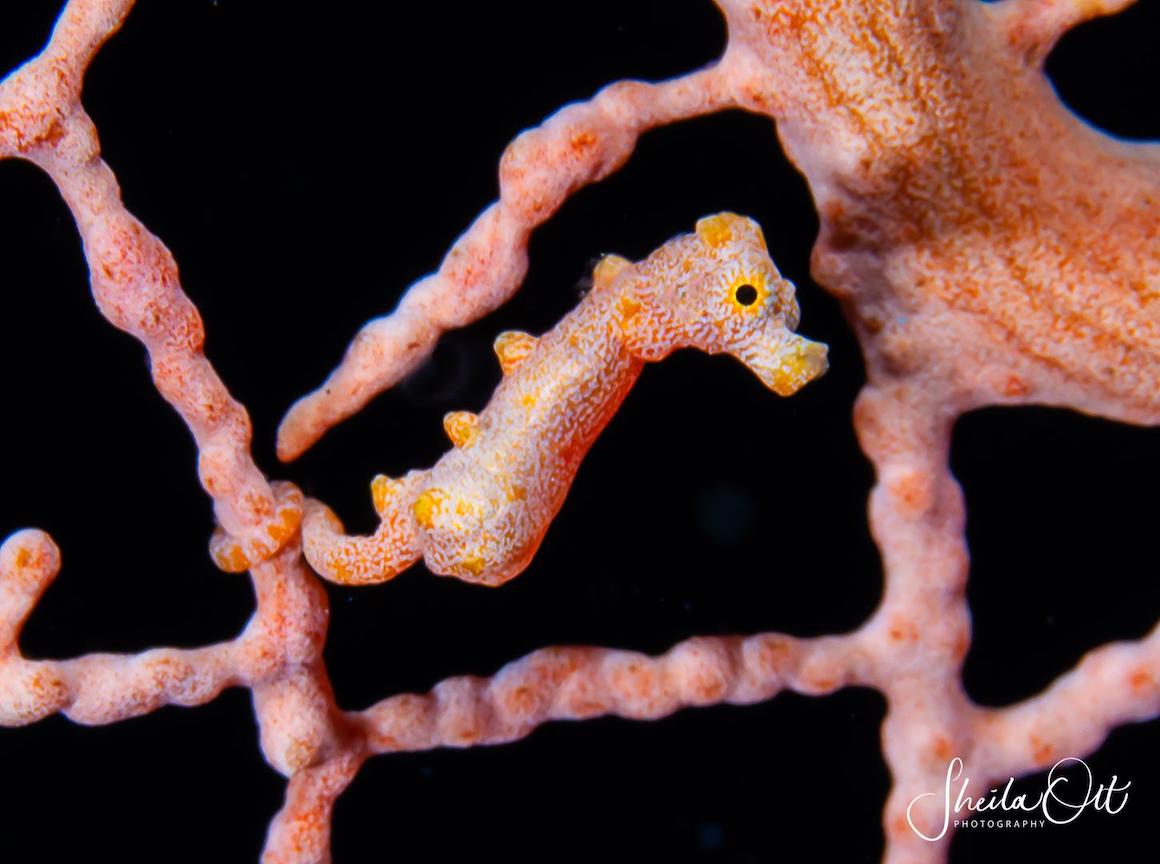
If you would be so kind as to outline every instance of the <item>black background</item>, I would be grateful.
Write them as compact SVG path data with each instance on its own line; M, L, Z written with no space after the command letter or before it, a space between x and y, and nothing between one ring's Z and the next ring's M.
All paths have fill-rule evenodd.
M446 410L481 408L500 376L489 343L500 329L546 330L575 303L594 256L612 251L637 258L708 213L727 208L759 219L780 269L799 286L804 334L830 344L832 371L791 399L776 399L734 361L685 352L649 370L591 454L532 567L500 591L412 572L383 587L329 591L333 612L326 657L341 705L351 709L461 673L485 674L543 644L592 643L656 652L689 635L777 630L805 636L856 628L880 598L880 566L864 520L872 472L856 446L849 413L863 375L858 348L835 303L807 276L816 220L804 182L782 156L769 120L735 111L649 133L621 172L575 196L532 240L530 272L520 295L493 316L447 337L425 369L331 433L299 463L280 467L273 455L274 428L291 401L323 380L362 321L390 309L403 287L434 268L454 238L496 194L496 159L516 132L618 77L666 78L711 61L724 46L724 26L710 1L565 4L297 4L264 0L143 0L88 75L85 99L130 208L175 251L187 291L206 319L209 358L253 417L258 464L332 504L355 531L373 527L368 479L430 464L447 446L439 422ZM338 863L486 855L527 862L577 858L762 862L784 858L800 842L813 860L876 861L882 853L881 810L889 785L877 742L885 703L875 691L853 688L819 700L784 693L765 705L688 710L655 724L610 719L550 725L512 746L385 757L370 761L337 806L333 847ZM0 536L30 524L48 530L63 549L64 570L32 616L21 644L31 658L202 644L234 636L253 609L247 579L217 572L204 553L212 524L188 432L151 388L142 347L101 320L91 301L75 228L49 181L29 164L0 162L0 365L5 375ZM955 431L952 467L966 489L975 639L963 674L975 700L997 706L1031 696L1100 643L1143 636L1160 616L1154 545L1160 434L1052 409L986 409L961 419ZM0 730L0 860L255 861L284 784L261 760L247 691L235 690L201 709L171 709L111 727L86 730L56 716L31 728ZM1144 0L1129 12L1068 34L1047 64L1063 100L1095 124L1129 138L1160 138L1158 2ZM952 861L1143 859L1154 846L1159 777L1155 721L1119 729L1090 761L1097 776L1132 779L1132 800L1120 815L1093 814L1049 831L960 833ZM0 66L7 70L40 48L58 9L53 2L16 2L0 12ZM36 857L11 856L21 837L39 844ZM645 507L621 492L635 486L654 491Z

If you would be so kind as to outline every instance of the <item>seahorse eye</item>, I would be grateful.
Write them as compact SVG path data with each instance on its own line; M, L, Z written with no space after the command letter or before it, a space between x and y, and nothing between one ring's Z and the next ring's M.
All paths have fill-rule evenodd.
M745 283L738 286L735 290L735 298L738 303L744 306L749 306L756 302L758 295L757 289L751 284Z

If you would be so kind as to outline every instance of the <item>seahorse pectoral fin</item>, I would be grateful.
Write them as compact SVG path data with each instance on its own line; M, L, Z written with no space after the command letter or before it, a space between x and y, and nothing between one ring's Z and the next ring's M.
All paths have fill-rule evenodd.
M596 289L601 289L610 286L615 280L617 276L627 268L631 266L631 262L619 255L610 254L604 256L596 265L593 272L593 284Z
M478 436L478 415L467 410L447 413L444 418L444 428L449 438L455 447L462 448L469 446Z
M825 372L828 367L828 347L823 343L811 341L780 326L767 327L753 339L743 346L735 354L767 387L782 396L792 395L807 383Z
M506 331L499 334L494 343L494 349L500 363L503 374L508 376L534 349L540 340L524 331Z

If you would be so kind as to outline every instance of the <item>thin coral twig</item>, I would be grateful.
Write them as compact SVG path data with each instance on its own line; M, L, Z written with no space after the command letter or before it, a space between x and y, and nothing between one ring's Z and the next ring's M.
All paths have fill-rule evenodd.
M521 134L506 150L500 162L500 199L488 207L453 245L438 270L410 286L391 314L368 322L355 337L343 360L322 386L293 405L278 430L278 457L287 461L298 457L334 425L350 416L416 368L429 355L442 332L471 323L501 305L516 292L527 270L527 242L532 229L550 217L573 192L612 173L628 159L640 135L654 127L732 107L731 67L728 60L681 78L654 84L626 81L609 85L589 101L566 106L542 124Z

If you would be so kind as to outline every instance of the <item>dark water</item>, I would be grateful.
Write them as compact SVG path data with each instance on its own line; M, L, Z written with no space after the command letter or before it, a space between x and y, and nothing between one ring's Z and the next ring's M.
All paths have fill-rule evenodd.
M689 635L779 630L805 636L855 628L879 602L881 568L864 519L872 473L856 447L849 414L863 375L858 348L835 302L808 279L815 218L804 183L780 153L769 121L735 112L649 133L623 171L574 197L533 239L526 287L501 311L445 340L426 369L329 435L298 464L278 466L272 448L275 425L292 400L321 381L361 322L390 308L405 285L434 268L451 241L495 195L497 155L517 131L618 77L663 78L708 62L721 50L725 30L710 3L472 4L468 7L340 3L297 6L265 0L143 0L89 75L85 96L130 208L170 245L207 324L209 357L253 418L259 464L331 503L354 529L370 529L369 478L431 463L443 450L442 413L482 407L499 376L489 343L500 329L546 330L574 303L593 256L610 250L637 258L707 213L728 208L759 219L781 270L799 286L803 334L830 344L831 372L789 401L775 398L735 362L686 353L648 371L588 460L532 568L498 592L431 577L420 568L379 589L330 590L333 615L326 657L341 705L353 708L460 673L484 674L541 645L585 642L656 652ZM550 726L514 746L379 758L368 765L336 809L336 862L444 860L478 854L527 863L565 859L750 862L784 860L798 837L816 860L876 861L881 853L880 811L890 782L877 745L884 700L858 688L819 700L785 694L762 706L692 710L651 725L612 720ZM204 643L234 635L252 609L248 584L214 569L203 552L212 526L188 433L151 389L141 347L104 324L90 302L75 230L50 184L29 165L0 163L0 259L4 264L2 367L8 374L0 535L30 524L50 530L64 551L64 571L30 620L23 643L30 657ZM1001 705L1031 695L1103 641L1141 636L1160 616L1153 545L1160 434L1050 410L985 410L956 427L953 464L968 497L975 635L964 682L978 702ZM106 855L124 862L167 860L254 861L283 784L261 761L247 694L238 690L199 710L171 710L110 728L83 730L59 719L0 734L0 828L51 844L39 861ZM1144 0L1133 11L1066 36L1047 66L1067 103L1103 128L1128 137L1159 137L1155 0ZM1036 833L975 832L956 839L952 861L1140 859L1159 797L1155 722L1119 731L1092 761L1097 772L1135 779L1137 796L1121 814ZM6 67L36 49L53 21L55 3L24 3L1 12L0 57ZM625 488L655 489L655 507L629 507ZM130 556L115 533L127 519L140 531Z

